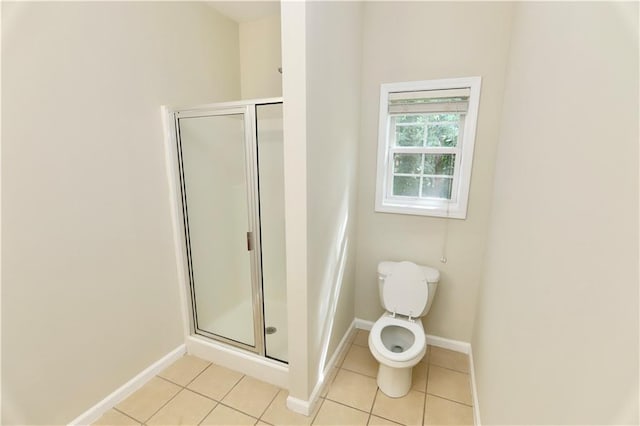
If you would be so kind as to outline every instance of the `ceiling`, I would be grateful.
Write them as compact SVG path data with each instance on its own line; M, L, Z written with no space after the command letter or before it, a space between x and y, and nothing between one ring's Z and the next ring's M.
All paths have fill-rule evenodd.
M273 15L280 15L280 2L267 0L263 1L250 1L236 0L234 1L207 1L207 6L208 5L229 18L239 23L247 22Z

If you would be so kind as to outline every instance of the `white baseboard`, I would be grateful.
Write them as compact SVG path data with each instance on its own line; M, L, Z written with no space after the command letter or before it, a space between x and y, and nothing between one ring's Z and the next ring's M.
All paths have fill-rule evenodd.
M426 343L429 345L451 350L454 351L463 353L468 355L471 351L471 347L470 343L451 339L444 338L437 336L426 334Z
M197 336L190 336L186 338L187 351L188 353L227 368L234 370L263 381L288 390L289 382L289 370L288 366L282 363L262 357L253 353L235 348Z
M145 369L99 402L69 423L69 425L90 425L99 419L103 414L135 392L156 375L185 354L187 348L182 344Z
M357 321L355 318L342 338L336 349L324 368L322 375L318 380L308 400L304 400L288 396L287 401L287 407L294 412L308 416L313 412L325 387L329 385L328 381L326 380L330 375L331 368L334 368L339 357L343 350L345 350L347 345L357 326Z
M470 367L470 371L471 385L473 406L474 424L476 426L481 426L481 421L480 417L479 404L476 384L474 362L471 347L469 353Z
M475 426L480 426L480 416L474 368L471 343L467 342L444 338L442 337L426 334L425 336L427 345L430 345L450 350L467 354L469 356L470 366L470 372L472 399L473 403L474 421ZM357 329L370 330L375 322L356 318L354 321Z
M309 401L312 400L304 400L290 396L288 396L286 401L286 405L288 409L296 413L308 416L313 412L310 408L315 405Z
M444 338L437 336L425 334L426 342L429 345L435 346L467 354L471 352L471 347L470 343L451 339ZM354 321L356 328L370 331L372 329L374 322L357 318Z
M370 331L374 323L374 322L357 318L355 318L354 323L355 321L355 326L358 330L359 329Z

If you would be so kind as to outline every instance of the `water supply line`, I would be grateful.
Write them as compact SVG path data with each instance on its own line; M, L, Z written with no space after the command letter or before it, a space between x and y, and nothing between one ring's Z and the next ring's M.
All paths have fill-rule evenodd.
M447 258L446 249L447 251L448 230L450 218L449 220L449 210L450 204L447 200L446 207L446 212L444 228L444 233L443 238L441 255L440 262L446 264L448 259Z

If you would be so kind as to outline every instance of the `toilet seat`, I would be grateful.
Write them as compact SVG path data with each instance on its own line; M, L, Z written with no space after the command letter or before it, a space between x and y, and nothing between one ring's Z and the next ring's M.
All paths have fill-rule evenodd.
M385 360L377 359L381 363L395 362L402 363L414 360L416 358L421 359L424 354L426 347L426 341L424 331L421 322L409 321L407 318L395 317L385 314L375 322L370 332L369 339L369 345L371 349L375 349L378 353L372 352L376 358L379 358L375 355L380 355ZM401 327L410 331L414 337L414 343L406 350L399 353L387 349L382 340L382 330L389 326L394 326Z

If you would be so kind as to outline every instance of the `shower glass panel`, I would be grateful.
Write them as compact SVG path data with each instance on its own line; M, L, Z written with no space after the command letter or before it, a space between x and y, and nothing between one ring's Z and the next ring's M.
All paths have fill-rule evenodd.
M265 356L287 362L287 329L285 247L284 190L283 127L283 110L282 103L256 104L259 189L260 195L259 200L261 229L265 338Z
M179 118L178 122L183 182L183 204L188 243L193 314L195 332L206 336L211 335L252 347L256 346L253 305L251 252L248 248L251 226L251 220L247 174L246 132L253 127L247 127L245 115L242 111L238 113L219 113L212 115Z

